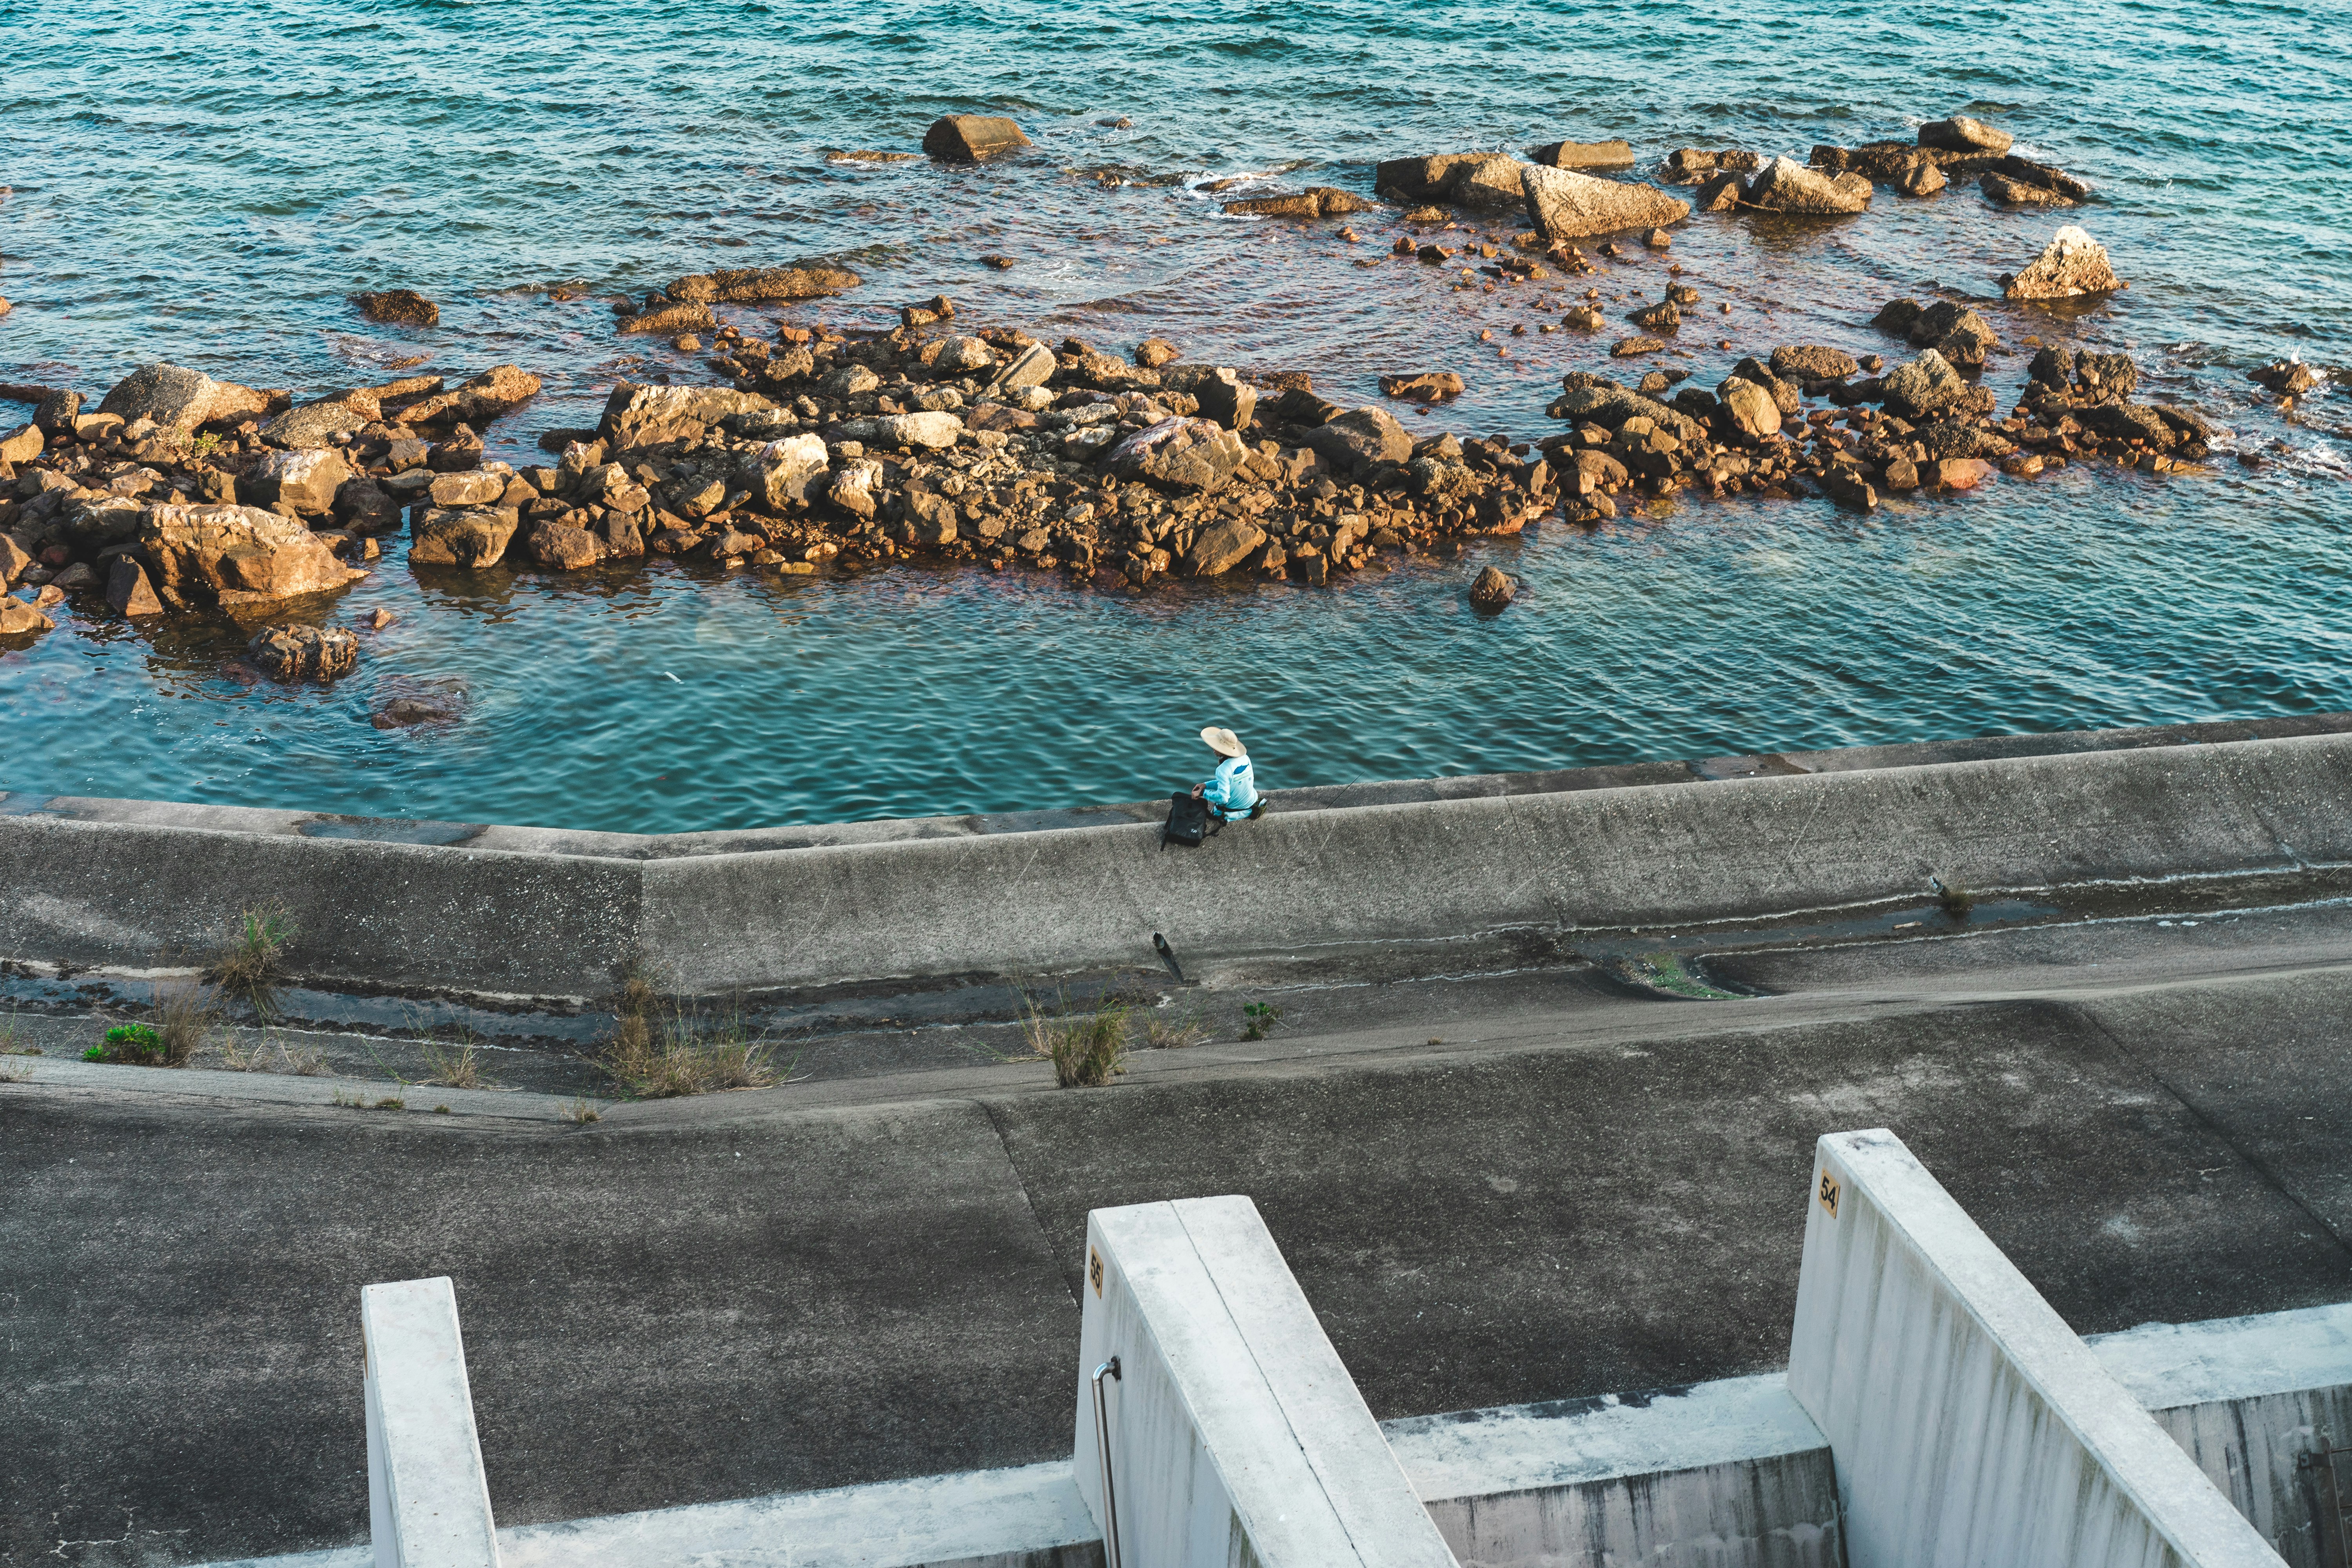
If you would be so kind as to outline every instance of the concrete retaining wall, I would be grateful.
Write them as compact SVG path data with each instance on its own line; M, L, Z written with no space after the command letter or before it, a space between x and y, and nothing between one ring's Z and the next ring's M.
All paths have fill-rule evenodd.
M287 905L301 931L292 963L323 984L566 997L608 992L614 964L642 952L689 993L968 974L1039 974L1153 963L1152 933L1201 958L1357 952L1398 943L1465 942L1497 933L1735 921L1926 896L1931 874L1988 889L2352 866L2352 735L2325 735L1738 777L1706 784L1622 786L1278 810L1192 850L1161 850L1150 823L668 854L613 837L462 829L463 842L403 842L318 830L257 832L228 826L226 812L103 811L104 803L0 803L0 958L127 969L200 953L217 943L236 909L270 900Z

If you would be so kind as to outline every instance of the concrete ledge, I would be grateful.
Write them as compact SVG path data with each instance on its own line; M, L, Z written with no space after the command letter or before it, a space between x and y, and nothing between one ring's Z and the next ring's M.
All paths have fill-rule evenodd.
M300 931L290 962L310 981L347 989L448 990L481 996L584 997L609 992L616 965L641 953L690 994L1152 965L1154 931L1202 960L1357 953L1408 943L1466 944L1522 932L1557 942L1611 929L1759 920L1926 897L1931 875L1990 892L2192 877L2291 876L2352 866L2352 739L2330 715L2302 736L2189 742L2168 731L1961 743L2004 753L2063 741L2068 749L1959 761L1894 759L1954 748L1885 748L1755 762L1701 789L1543 774L1295 793L1196 851L1160 850L1152 807L1112 807L944 831L936 822L647 840L499 828L457 830L202 807L0 798L0 958L86 969L142 967L209 950L239 908L273 900L288 906Z

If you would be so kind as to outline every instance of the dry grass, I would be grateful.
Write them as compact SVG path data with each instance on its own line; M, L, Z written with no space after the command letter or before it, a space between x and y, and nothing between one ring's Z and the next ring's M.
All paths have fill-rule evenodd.
M264 1019L274 1015L277 985L281 977L284 953L296 933L290 920L278 905L262 905L241 910L229 942L215 954L205 974L226 993L243 999Z
M659 1099L772 1086L782 1076L773 1062L773 1047L749 1035L739 1014L707 1027L698 1014L689 1010L666 1009L656 1017L626 1015L617 1019L614 1037L593 1063L627 1099Z
M479 1089L486 1085L480 1072L478 1040L469 1031L459 1029L454 1041L444 1042L436 1036L428 1036L418 1042L428 1070L428 1076L418 1081L424 1085L466 1089Z
M1065 999L1062 1012L1050 1016L1033 1003L1022 1027L1033 1056L1052 1061L1059 1087L1099 1087L1124 1071L1129 1009L1124 1002L1106 998L1090 1012L1071 1013Z
M1933 881L1938 903L1944 913L1954 920L1963 920L1971 912L1975 900L1973 893L1967 887L1957 880L1949 880L1938 878Z
M31 1076L31 1069L27 1064L0 1060L0 1082L15 1082L27 1080Z
M212 1042L220 1026L219 1014L201 984L192 979L156 983L152 994L152 1026L160 1038L163 1067L185 1068L199 1051Z
M40 1047L28 1043L18 1024L16 1012L13 1008L9 1017L0 1020L0 1056L37 1056L44 1054Z
M595 1122L601 1120L598 1109L585 1099L572 1101L561 1108L558 1113L560 1121L572 1124L584 1124Z
M323 1054L314 1049L295 1050L272 1032L266 1032L258 1045L243 1045L232 1037L224 1037L218 1048L222 1067L227 1070L278 1073L297 1076L326 1076L331 1071Z
M1213 1037L1213 1031L1196 1011L1163 1018L1156 1014L1146 1018L1143 1041L1147 1047L1167 1049L1182 1048L1204 1043Z

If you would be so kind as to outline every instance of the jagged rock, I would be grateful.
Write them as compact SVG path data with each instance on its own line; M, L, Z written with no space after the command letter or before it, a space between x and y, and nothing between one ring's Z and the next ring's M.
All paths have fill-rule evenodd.
M72 434L82 405L81 394L68 389L49 389L37 405L33 424L48 437Z
M414 426L482 425L512 411L541 391L541 379L511 364L502 364L482 373L451 391L439 392L401 407L396 415L400 421Z
M1737 173L1723 171L1706 176L1699 184L1694 195L1694 204L1697 210L1712 212L1732 212L1748 200L1748 183Z
M1968 384L1939 353L1932 349L1885 377L1882 391L1886 408L1898 416L1916 423L1958 403L1970 389Z
M1771 393L1752 382L1733 375L1719 384L1716 395L1728 414L1734 431L1750 443L1764 441L1780 430L1782 415Z
M437 473L429 482L427 492L432 505L447 510L500 504L513 476L502 464L499 468L458 470Z
M712 301L750 302L803 300L832 296L860 286L863 279L846 268L820 263L796 263L771 268L718 269L711 272L684 276L671 283L666 291L671 300L691 305L707 305ZM623 331L657 330L632 325Z
M1133 433L1111 446L1101 459L1104 469L1122 480L1147 480L1171 488L1206 493L1221 489L1244 463L1249 452L1237 434L1208 420L1171 417Z
M1258 395L1256 388L1240 380L1237 373L1228 367L1175 365L1161 371L1162 385L1192 396L1196 401L1198 416L1213 420L1228 430L1238 430L1248 426L1255 416Z
M1441 199L1456 169L1508 155L1494 152L1470 152L1408 157L1380 162L1375 170L1375 190L1414 202L1433 202Z
M1990 479L1996 470L1989 460L1974 458L1958 458L1933 461L1919 472L1923 482L1937 488L1950 489L1967 489L1975 488Z
M1949 363L1957 367L1981 368L1999 340L1991 328L1977 311L1951 301L1938 301L1921 311L1910 323L1906 335L1915 346L1932 346Z
M2315 389L2318 384L2318 377L2311 366L2297 360L2279 361L2249 373L2249 378L2280 396L2299 396Z
M504 555L520 521L515 510L504 508L476 508L461 510L431 509L425 510L414 524L409 558L412 564L436 564L478 569L496 564Z
M1600 178L1569 170L1528 165L1522 170L1529 217L1536 229L1546 238L1559 239L1644 228L1680 222L1690 215L1690 205L1650 185Z
M1988 173L1979 177L1979 186L1990 199L2009 205L2063 206L2074 205L2072 199L2054 190L2018 180L1999 173Z
M339 452L324 449L272 451L240 478L237 489L249 504L306 516L322 516L332 512L340 489L353 477L351 468Z
M623 333L656 333L672 336L714 331L718 321L707 304L698 302L672 302L652 306L641 312L621 319L617 330Z
M2038 258L2021 272L2000 279L2006 295L2011 299L2038 300L2072 297L2116 290L2127 286L2116 276L2106 250L2079 226L2067 226L2058 231Z
M725 417L775 406L763 395L719 387L643 385L623 382L613 387L598 427L613 451L697 439Z
M335 516L357 533L374 533L387 531L397 526L401 508L373 479L363 476L350 479L338 490L333 508Z
M1611 353L1613 358L1628 358L1661 353L1667 347L1662 340L1645 336L1635 336L1618 341L1612 345Z
M2107 438L2138 440L2160 450L2178 445L2179 437L2174 426L2151 406L2123 402L2095 406L2082 411L2078 416L2084 427Z
M996 363L995 353L982 339L967 334L950 336L940 341L938 355L929 367L939 373L960 375L994 370Z
M1210 576L1220 574L1241 563L1265 542L1265 530L1246 519L1228 519L1202 531L1185 559L1191 575Z
M28 637L54 629L54 622L32 605L24 600L10 596L0 595L0 637Z
M1377 204L1350 192L1329 186L1318 186L1296 195L1236 199L1223 205L1223 211L1229 215L1278 217L1319 218L1376 209Z
M1801 382L1837 380L1854 374L1860 368L1857 361L1843 351L1822 345L1795 345L1776 348L1770 356L1769 366L1776 377Z
M1678 331L1682 320L1678 306L1670 299L1630 312L1628 319L1645 332L1663 332Z
M881 377L870 367L861 363L852 363L835 367L818 379L816 389L819 395L833 399L845 399L875 392L882 385Z
M1465 384L1457 374L1448 372L1384 375L1379 378L1380 388L1384 395L1429 403L1448 401L1460 395L1465 391Z
M1629 143L1622 139L1597 143L1581 143L1563 141L1527 149L1526 155L1529 162L1542 166L1564 169L1620 168L1633 167L1636 161Z
M351 672L355 668L360 648L356 636L348 629L301 625L285 625L263 628L247 643L247 658L273 679L289 684L307 680L327 683Z
M354 293L351 300L369 321L430 328L438 325L438 305L412 289L397 289L384 291Z
M1966 116L1954 116L1948 119L1922 124L1917 133L1918 146L1967 153L2003 154L2008 152L2015 140L2011 134Z
M1395 417L1379 407L1368 405L1335 416L1307 433L1307 445L1325 459L1342 470L1367 468L1377 463L1402 463L1410 458L1413 444L1412 436Z
M34 556L11 535L0 532L0 590L5 590L15 584L33 563Z
M525 550L539 565L550 571L579 571L593 566L606 553L601 540L588 531L550 519L534 524L526 537Z
M107 588L107 601L119 613L131 618L141 618L163 614L164 608L139 563L129 556L116 556L110 569Z
M1911 197L1924 197L1946 189L1949 179L1940 165L1926 160L1914 160L1896 178L1890 182L1900 194Z
M1042 342L1032 342L1011 362L1003 366L989 384L988 393L992 394L1041 385L1052 376L1057 368L1057 362L1051 349Z
M98 412L118 416L128 426L142 416L180 436L187 436L205 425L248 415L268 413L271 400L267 394L235 384L217 382L201 373L165 362L142 367L110 389Z
M1496 567L1490 564L1482 570L1469 590L1468 597L1473 605L1483 609L1498 611L1511 603L1516 595L1517 584Z
M30 462L44 450L45 441L40 428L35 424L27 423L0 437L0 461L19 465Z
M1134 354L1134 362L1139 367L1154 370L1181 359L1181 351L1172 343L1163 339L1153 337L1143 340L1138 346Z
M2088 200L2093 195L2092 187L2086 183L2055 167L2011 155L2000 158L1991 171L2014 181L2047 189L2074 201Z
M971 163L1031 146L1032 142L1010 118L971 115L947 115L931 124L921 143L925 153L948 162Z
M1674 184L1696 184L1718 172L1752 173L1760 167L1761 161L1756 153L1742 150L1711 150L1684 147L1669 156L1660 166L1660 175Z
M1748 184L1747 202L1752 207L1795 215L1820 216L1857 213L1867 209L1872 189L1870 179L1855 173L1827 175L1784 156L1775 158Z
M149 509L139 536L139 552L154 573L160 596L171 601L208 601L233 611L301 595L336 590L366 574L341 563L329 545L299 521L255 507L222 505L161 505Z
M772 441L761 448L752 462L758 492L771 510L782 511L792 502L807 502L821 494L829 482L827 449L820 437L810 433Z
M1444 189L1444 199L1460 205L1500 209L1515 208L1525 203L1524 170L1529 166L1501 153L1472 163L1455 165L1448 174Z
M1878 497L1873 487L1855 475L1833 468L1822 477L1822 489L1835 504L1852 510L1869 511L1878 507Z
M1982 426L1958 420L1931 420L1916 429L1913 439L1925 448L1928 458L1939 460L1958 458L1996 458L2011 455L2017 449L2014 444L1998 433Z

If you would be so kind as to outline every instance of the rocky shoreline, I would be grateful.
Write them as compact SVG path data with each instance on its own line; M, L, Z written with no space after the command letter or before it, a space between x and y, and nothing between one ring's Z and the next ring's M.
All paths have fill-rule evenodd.
M0 636L19 643L51 627L45 610L69 595L100 596L125 617L213 613L259 623L250 657L279 679L332 679L357 658L350 632L302 625L298 602L355 582L404 526L414 570L463 573L505 564L562 574L665 555L787 574L867 567L904 558L1057 572L1082 584L1141 592L1161 577L1252 574L1325 585L1557 516L1590 526L1633 500L1678 492L1827 498L1866 511L1889 492L1957 489L2095 458L2163 473L2210 457L2212 432L2193 410L2133 401L2138 374L2129 357L2036 348L2024 396L2004 414L1979 378L2000 342L1982 315L1953 300L1891 300L1870 324L1905 363L1818 343L1762 345L1710 390L1672 366L1620 380L1573 371L1546 412L1567 427L1536 443L1415 435L1384 405L1346 408L1317 395L1310 374L1192 363L1158 337L1113 352L1071 337L1047 342L1011 326L967 330L944 297L905 307L890 331L846 332L783 323L769 336L720 321L711 306L819 300L861 284L840 267L806 262L693 275L614 308L620 331L667 333L725 379L720 385L616 384L596 428L543 432L544 465L486 462L479 429L527 405L540 379L506 364L453 386L440 376L406 377L303 403L165 363L142 367L88 411L71 390L0 387L37 403L33 420L0 438ZM1603 331L1598 289L1575 298L1563 280L1593 269L1574 241L1622 236L1664 251L1694 206L1657 186L1585 173L1631 163L1627 144L1555 142L1521 161L1501 153L1444 154L1381 163L1374 200L1330 187L1229 203L1236 214L1321 220L1405 205L1396 256L1463 269L1457 287L1525 289L1545 331ZM1922 128L1918 143L1816 149L1811 164L1686 148L1659 167L1666 184L1696 184L1696 205L1827 217L1867 204L1875 181L1917 197L1973 172L1990 200L2045 205L2088 198L2082 181L2010 156L2004 133L1959 117ZM2002 286L2012 300L2096 297L2125 286L2095 240L2071 226ZM1697 289L1672 281L1612 353L1638 361L1706 317ZM1027 146L1011 121L950 116L924 142L934 157L978 160ZM1389 400L1440 404L1463 390L1457 374L1405 370L1381 382ZM434 302L398 289L354 299L371 319L430 323ZM1528 230L1464 244L1454 214L1523 213ZM1512 601L1505 578L1473 596L1490 609ZM2282 390L2303 366L2255 372Z

